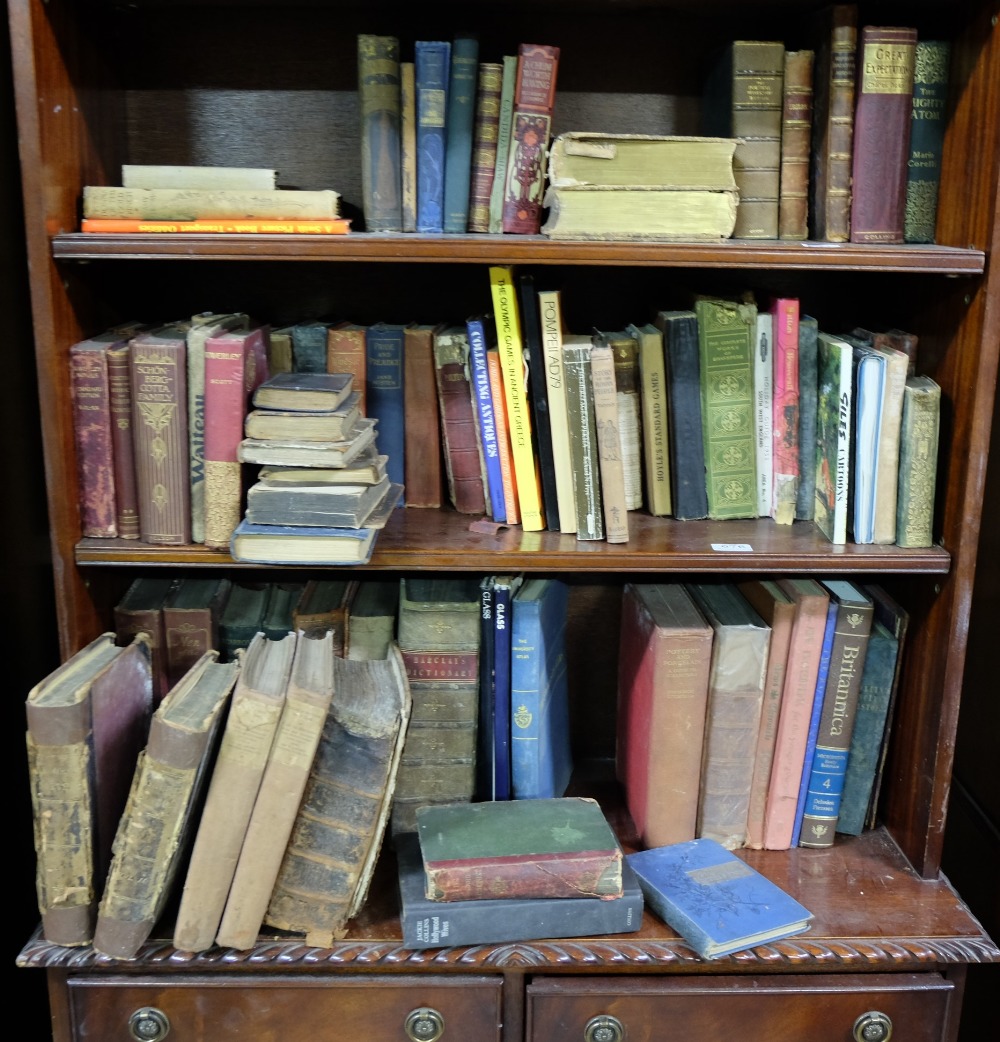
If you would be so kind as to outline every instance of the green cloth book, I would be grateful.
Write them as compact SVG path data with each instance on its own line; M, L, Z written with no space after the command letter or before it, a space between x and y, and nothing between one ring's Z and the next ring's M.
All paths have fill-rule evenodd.
M554 798L429 806L418 809L416 816L428 899L444 901L524 897L619 897L622 893L622 851L596 800L583 797Z

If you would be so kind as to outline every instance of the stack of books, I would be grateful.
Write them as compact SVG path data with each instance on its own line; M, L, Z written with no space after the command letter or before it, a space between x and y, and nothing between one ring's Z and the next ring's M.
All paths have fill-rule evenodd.
M241 462L263 464L256 480L248 490L245 516L232 535L231 552L235 559L265 563L310 563L343 564L368 563L377 536L402 492L402 485L391 482L386 472L387 458L376 452L375 421L360 415L358 393L352 390L353 377L347 373L279 373L259 385L245 423L246 437L238 449Z
M263 168L172 165L123 165L121 186L85 186L83 190L83 218L80 231L95 234L173 233L212 234L225 233L316 234L344 234L350 231L350 221L339 216L339 194L331 189L309 190L277 188L277 171Z

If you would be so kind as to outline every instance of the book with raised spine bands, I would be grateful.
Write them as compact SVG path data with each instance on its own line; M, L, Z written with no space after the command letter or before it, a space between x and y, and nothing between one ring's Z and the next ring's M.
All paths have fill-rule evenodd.
M396 37L360 34L357 42L358 64L358 90L361 118L361 159L363 207L366 229L375 232L402 231L402 215L400 129L401 112L399 42Z

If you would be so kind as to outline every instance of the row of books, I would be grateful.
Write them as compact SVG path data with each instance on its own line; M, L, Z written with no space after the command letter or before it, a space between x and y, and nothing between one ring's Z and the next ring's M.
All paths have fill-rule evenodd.
M480 60L479 38L468 34L451 40L416 40L412 60L402 60L397 37L363 34L358 37L358 70L361 117L361 152L363 207L367 231L383 232L454 233L476 232L537 233L540 227L546 151L549 141L560 48L546 45L520 44L517 55L504 56L501 62Z

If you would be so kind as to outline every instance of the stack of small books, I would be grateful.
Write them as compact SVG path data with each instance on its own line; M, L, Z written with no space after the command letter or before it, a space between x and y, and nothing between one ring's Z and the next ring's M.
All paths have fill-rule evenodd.
M391 482L386 471L387 457L376 452L376 421L360 414L360 394L353 390L353 378L349 373L278 373L257 387L238 454L240 462L262 464L257 480L248 490L246 514L230 540L234 559L262 563L367 564L378 532L384 526L403 489L401 485Z
M641 927L643 907L642 892L599 805L592 798L564 797L556 798L424 806L416 810L417 832L399 834L395 840L399 872L400 914L404 945L415 949L550 938L593 936L634 932Z

